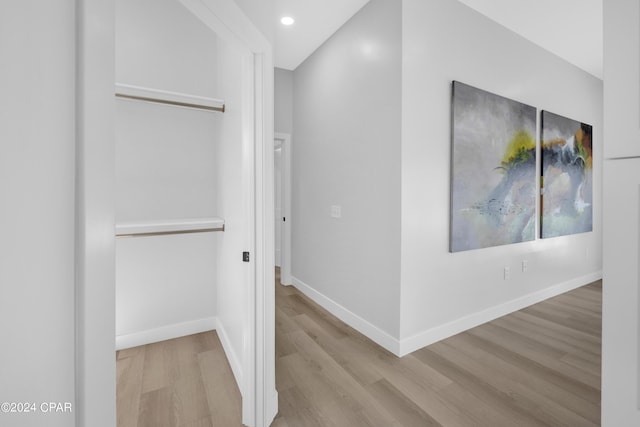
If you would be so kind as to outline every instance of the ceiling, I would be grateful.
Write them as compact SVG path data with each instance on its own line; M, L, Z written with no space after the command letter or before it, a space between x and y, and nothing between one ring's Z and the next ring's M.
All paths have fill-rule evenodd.
M276 24L274 58L275 67L293 70L333 34L370 0L275 0L276 10ZM284 16L290 16L295 19L295 23L288 27L280 24L279 19Z
M458 0L513 31L593 75L602 79L603 38L602 21L602 0ZM275 39L275 67L293 70L301 63L370 0L275 0L277 19ZM279 18L286 15L294 17L296 21L291 27L280 25Z
M603 46L603 29L602 0L458 0L463 3L542 47L595 76L602 79Z

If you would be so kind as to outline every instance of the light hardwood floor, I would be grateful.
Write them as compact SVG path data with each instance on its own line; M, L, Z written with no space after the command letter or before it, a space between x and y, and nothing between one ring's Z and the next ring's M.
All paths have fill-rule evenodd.
M117 382L117 427L226 427L241 426L241 397L219 339L215 331L211 331L124 350L116 352Z
M581 427L600 425L601 298L603 284L597 282L488 323L400 358L395 357L325 311L292 287L276 286L276 375L280 411L272 427L334 426L339 427L374 426L465 426L507 427L523 426ZM240 396L215 331L118 352L118 426L234 427L240 425Z
M338 320L293 288L276 285L276 367L280 412L273 427L342 426L470 426L505 427L524 426L581 427L600 425L601 281L597 282L470 330L400 358L395 357Z

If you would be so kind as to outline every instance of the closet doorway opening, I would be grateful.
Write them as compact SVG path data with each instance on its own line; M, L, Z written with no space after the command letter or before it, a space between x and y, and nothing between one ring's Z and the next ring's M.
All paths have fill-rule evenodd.
M215 285L215 297L208 293L204 298L214 310L203 317L160 325L143 321L116 331L119 348L127 348L134 343L149 342L202 329L217 329L242 397L242 424L259 427L269 425L277 412L274 365L273 230L273 160L272 87L273 75L271 47L232 0L168 0L172 8L181 7L216 37L218 63L216 73L224 93L210 94L163 85L163 78L174 77L171 72L163 74L173 61L180 63L191 46L174 49L175 56L159 54L141 42L140 26L133 26L137 34L128 41L142 54L148 53L167 60L152 72L141 73L137 70L116 74L117 110L138 110L132 122L120 127L126 120L116 117L119 157L130 148L127 166L116 162L116 234L120 235L115 246L134 244L145 248L116 250L118 258L134 253L150 256L167 248L175 253L161 256L164 261L131 262L123 271L134 282L146 275L139 272L141 265L180 269L184 263L176 261L176 245L183 252L191 251L201 256L200 268L172 272L183 281L213 273L206 281ZM208 147L201 158L196 151L202 148L184 144L184 153L160 140L170 136L176 141L190 132L215 136L213 159ZM127 2L153 26L161 8L157 1L139 0ZM205 201L197 197L185 201L189 191L215 180L212 199ZM83 327L101 316L97 313L87 313L79 320L80 342L87 342L91 329ZM147 283L147 289L136 290L143 304L167 289ZM197 239L207 235L215 240L191 246L184 242L173 245L180 237ZM157 33L160 48L175 48L176 38ZM208 159L217 167L215 173L195 167ZM223 116L211 119L211 112L193 105L213 107ZM116 47L122 34L122 23L116 19ZM79 359L88 359L86 349L81 345L78 349ZM116 67L130 53L117 52ZM148 188L136 195L134 190L160 183L160 188ZM110 178L96 175L81 178L89 181ZM165 239L165 243L149 244L144 239ZM201 125L210 118L219 128L211 132L210 123ZM77 303L81 313L85 304L98 305L97 301ZM164 293L165 303L181 304ZM178 185L188 177L197 177L188 185ZM98 392L89 388L80 399ZM180 126L173 126L173 116L179 116ZM133 147L126 143L143 141L144 145ZM101 342L113 341L113 337L100 337ZM172 161L179 163L179 168L167 167ZM125 199L139 206L121 204ZM171 169L183 171L177 174L167 173ZM135 216L145 210L153 214ZM155 122L152 126L139 126L143 123ZM164 279L155 270L155 279ZM115 293L122 294L119 282ZM190 292L177 292L184 298ZM166 197L170 192L178 201ZM204 254L196 248L207 247ZM90 229L83 238L90 239ZM128 320L141 320L131 315ZM133 78L121 80L122 75ZM158 174L150 177L150 170Z

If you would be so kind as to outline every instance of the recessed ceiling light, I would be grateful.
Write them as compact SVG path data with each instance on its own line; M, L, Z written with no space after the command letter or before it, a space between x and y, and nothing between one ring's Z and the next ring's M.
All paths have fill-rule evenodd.
M288 16L286 16L281 18L281 23L286 26L288 26L292 25L295 21L292 17Z

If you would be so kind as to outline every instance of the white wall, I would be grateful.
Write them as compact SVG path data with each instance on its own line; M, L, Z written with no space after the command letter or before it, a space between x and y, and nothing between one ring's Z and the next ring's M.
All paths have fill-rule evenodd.
M217 272L216 239L208 234L191 234L117 239L116 247L116 347L120 349L173 338L216 328L216 276Z
M216 145L222 118L220 113L128 100L116 100L116 125L116 223L128 222L210 217L216 215Z
M220 113L135 101L117 99L116 107L116 223L220 216L217 211L217 179L216 153L222 117ZM116 246L116 332L118 349L215 328L216 310L216 242L221 232L195 235L179 235L118 240ZM116 4L116 82L162 90L217 98L217 39L214 33L176 0L118 0Z
M269 43L273 44L274 40L275 27L274 18L275 0L234 0L239 7L266 39Z
M295 285L322 300L324 304L350 318L355 326L381 342L399 335L400 269L400 140L401 98L401 3L396 1L373 0L294 71L294 116L295 138L292 151L292 237L292 271ZM341 218L331 218L331 205L341 206Z
M215 53L216 49L215 36L203 23L176 0L116 0L116 61L115 82L217 98L216 59Z
M394 33L400 25L398 2L379 0L370 3L294 72L293 227L293 283L351 324L394 352L404 354L494 318L602 277L602 82L458 2L405 0L402 4L401 38ZM453 254L449 253L451 86L452 79L594 125L594 232ZM402 57L379 48L385 43L401 47ZM342 205L342 219L330 218L330 205ZM401 230L397 226L397 203L401 203ZM502 278L505 266L512 270L509 280ZM393 72L400 63L402 68L401 79ZM401 107L393 103L401 91ZM527 272L522 271L522 261L527 261ZM401 126L395 119L402 110Z
M293 71L276 68L274 73L275 77L275 81L274 88L275 92L274 103L274 128L276 133L280 133L293 134Z
M402 169L402 251L401 353L410 351L548 296L597 279L601 276L602 208L602 82L500 26L458 2L443 0L405 0L403 4ZM451 80L457 80L497 94L591 124L594 130L594 215L593 232L577 235L452 254L448 250L449 244ZM504 266L511 268L511 279L503 280ZM528 261L528 271L523 273L521 267L522 260Z
M604 7L604 90L605 153L604 180L604 245L602 383L602 425L606 427L640 425L640 302L638 261L640 256L639 228L640 206L640 128L637 123L640 112L640 41L638 37L640 9L639 3L620 0L604 0Z
M640 186L640 157L605 160L605 216L603 302L602 369L602 426L607 427L640 425L640 352L638 347L640 326L638 317L640 302L638 262L640 252L639 248ZM607 143L619 131L609 126L609 118L606 122ZM615 113L613 109L605 117ZM604 81L608 81L606 70ZM621 105L626 101L621 99Z
M0 53L3 59L0 84L3 95L0 101L0 135L3 151L0 161L0 232L0 322L3 326L0 331L0 402L36 402L37 413L0 414L0 424L19 427L36 426L68 427L75 425L74 348L75 327L74 287L75 143L75 1L65 0L56 2L30 0L0 3ZM40 412L40 403L51 401L72 403L74 412L54 414Z

